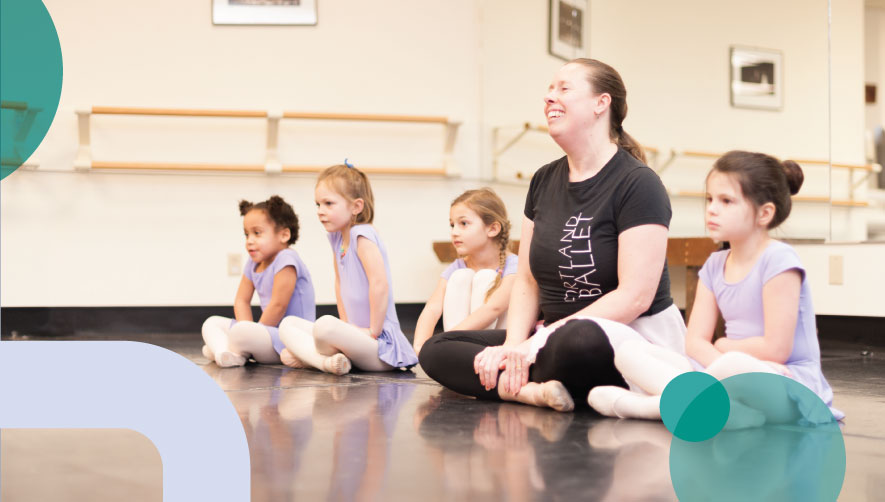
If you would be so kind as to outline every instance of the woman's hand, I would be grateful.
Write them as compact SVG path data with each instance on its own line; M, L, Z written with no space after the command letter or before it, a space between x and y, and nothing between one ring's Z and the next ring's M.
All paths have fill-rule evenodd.
M475 357L474 364L474 368L475 372L479 377L481 383L486 390L490 390L496 387L498 379L498 371L503 368L502 364L506 355L504 346L492 346L486 348Z
M500 383L502 387L501 389L505 394L516 395L523 386L528 382L529 374L529 368L531 364L527 359L528 353L527 347L523 344L519 346L513 347L506 347L504 350L504 359L501 366L504 370L501 375Z

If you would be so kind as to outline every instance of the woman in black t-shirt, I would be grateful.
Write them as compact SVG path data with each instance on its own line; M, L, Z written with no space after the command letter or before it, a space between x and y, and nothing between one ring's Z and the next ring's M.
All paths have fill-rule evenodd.
M575 59L559 69L544 99L549 133L567 155L539 169L532 178L525 205L517 277L511 295L507 330L452 331L433 338L422 349L419 361L427 374L448 388L481 398L511 400L568 411L576 404L584 406L590 389L597 385L626 385L613 363L613 348L626 338L643 338L684 354L684 322L669 293L669 279L665 263L668 227L671 215L668 196L658 176L647 165L640 145L621 127L627 111L625 87L618 73L610 66L592 59Z

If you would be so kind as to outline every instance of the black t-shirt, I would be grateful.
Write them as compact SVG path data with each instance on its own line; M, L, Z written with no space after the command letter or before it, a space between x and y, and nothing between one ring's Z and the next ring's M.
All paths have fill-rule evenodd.
M567 157L563 157L539 169L532 178L525 205L525 214L534 224L529 261L531 271L540 289L540 311L547 325L578 311L618 287L618 235L627 229L644 224L660 224L668 227L672 213L667 193L657 174L620 147L617 153L595 176L581 182L570 182ZM673 305L666 263L660 273L658 289L649 310L641 315L653 315Z

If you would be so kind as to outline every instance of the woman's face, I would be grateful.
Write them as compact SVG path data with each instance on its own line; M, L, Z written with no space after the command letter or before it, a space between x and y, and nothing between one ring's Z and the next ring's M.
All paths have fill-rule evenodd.
M610 100L609 94L595 94L588 80L587 69L579 64L571 63L563 66L555 75L544 98L544 109L550 134L555 140L573 134L584 135L587 130L596 122L607 107Z

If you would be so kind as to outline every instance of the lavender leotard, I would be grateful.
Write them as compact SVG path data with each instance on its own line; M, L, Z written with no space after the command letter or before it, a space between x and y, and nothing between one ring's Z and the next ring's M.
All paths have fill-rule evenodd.
M365 270L356 252L358 237L364 237L378 246L383 259L388 286L388 298L387 309L382 332L378 337L378 355L379 359L394 367L410 367L416 365L418 361L416 354L401 330L395 308L390 269L386 249L374 228L367 223L351 226L350 233L349 248L343 257L339 253L343 240L341 232L328 233L328 237L336 257L336 264L339 276L341 296L348 322L362 328L369 328L370 321L369 285Z
M313 284L307 268L294 250L287 248L278 253L271 264L262 272L254 272L257 265L251 258L247 260L244 270L244 276L251 281L258 295L262 312L271 300L274 278L277 273L288 266L294 267L297 275L296 285L283 317L293 315L312 322L316 320L315 297ZM271 336L274 349L279 353L286 347L279 338L278 326L265 326Z

